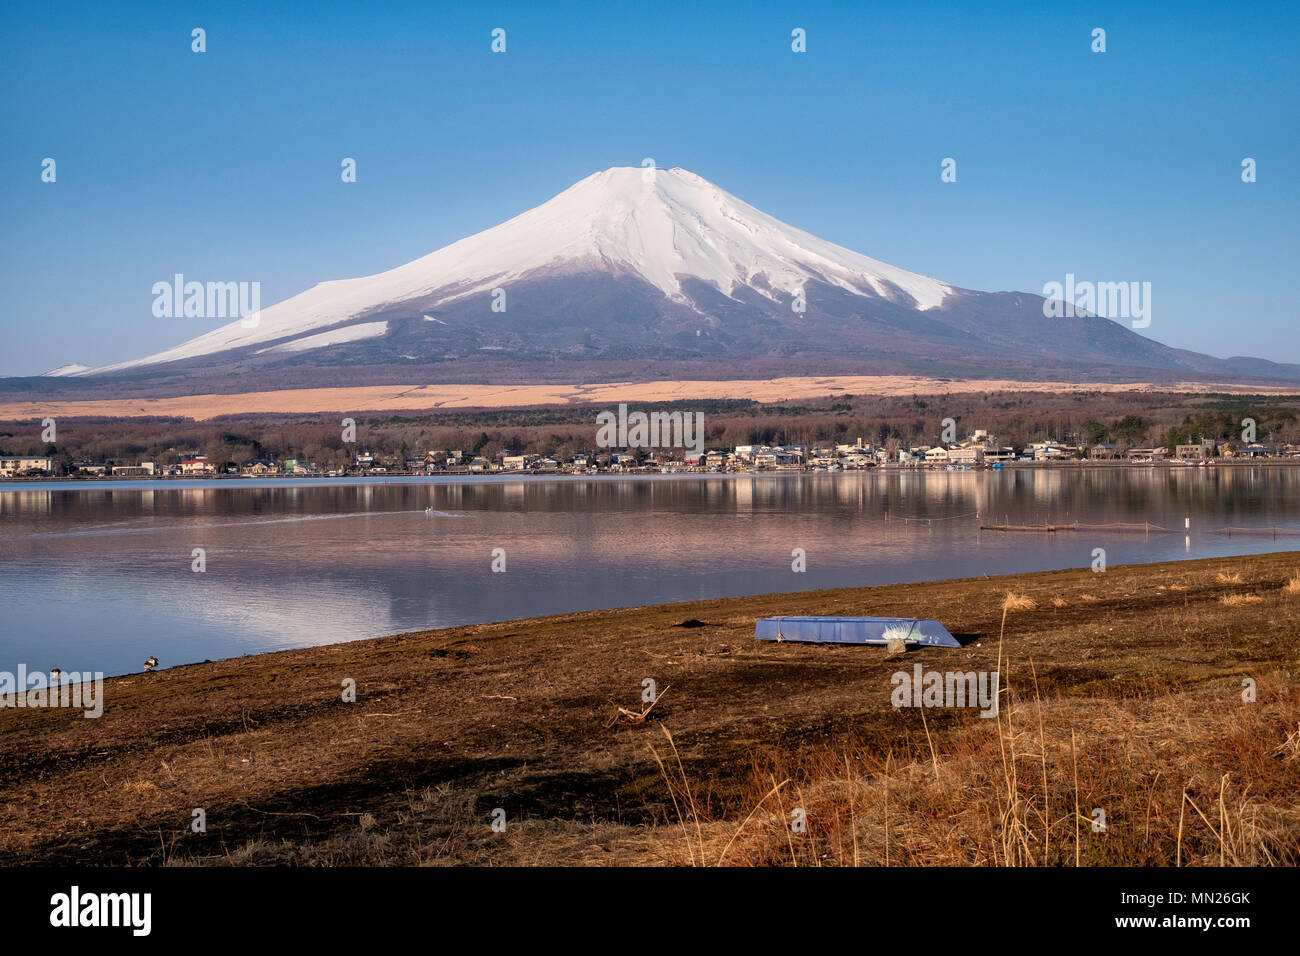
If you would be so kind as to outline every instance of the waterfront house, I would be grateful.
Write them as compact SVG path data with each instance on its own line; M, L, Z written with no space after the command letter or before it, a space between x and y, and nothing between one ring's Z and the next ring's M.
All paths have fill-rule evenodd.
M1268 446L1258 442L1236 445L1229 443L1223 443L1220 447L1220 454L1226 458L1265 458L1270 457L1274 454L1274 450Z
M1026 450L1027 453L1032 452L1033 460L1056 460L1073 458L1078 450L1076 446L1057 442L1036 442L1030 444Z
M152 477L156 471L156 464L150 460L134 465L123 465L113 466L111 473L113 477L129 478Z
M274 474L279 471L279 467L274 461L267 459L254 459L248 461L243 465L241 470L244 475L255 476L264 476Z
M1215 453L1215 442L1202 440L1200 443L1178 444L1175 448L1175 457L1184 460L1199 460L1213 457Z
M1127 449L1125 453L1125 457L1130 460L1138 459L1147 460L1160 460L1168 457L1169 453L1168 448L1160 446L1154 447L1136 447Z
M11 477L36 474L53 475L55 468L53 457L33 456L14 456L12 457L0 457L0 477Z
M986 450L984 446L979 444L966 445L959 446L948 449L948 456L953 464L980 465L985 463Z
M204 456L194 456L183 458L180 463L180 471L181 475L198 477L216 475L216 467Z

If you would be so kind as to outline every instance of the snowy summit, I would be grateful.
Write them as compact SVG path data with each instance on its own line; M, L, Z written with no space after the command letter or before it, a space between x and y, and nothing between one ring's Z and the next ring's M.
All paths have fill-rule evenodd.
M384 323L367 323L363 330L339 329L337 335L320 332L388 305L419 299L429 311L541 273L553 275L599 269L636 275L677 303L689 301L681 285L686 277L710 283L728 297L738 288L751 287L775 301L777 292L793 297L809 279L827 281L857 294L868 293L927 309L938 307L953 288L945 283L882 263L783 223L688 170L616 167L588 176L545 203L503 223L386 272L360 278L325 282L262 311L255 327L238 320L174 348L140 359L95 369L57 370L59 374L100 373L171 362L269 343L279 352L297 352L384 334Z

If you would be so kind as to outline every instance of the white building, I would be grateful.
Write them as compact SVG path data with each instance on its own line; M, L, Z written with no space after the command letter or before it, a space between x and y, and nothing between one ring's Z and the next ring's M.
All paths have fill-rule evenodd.
M182 475L211 475L216 473L216 467L204 456L194 456L182 459L180 467Z
M1037 442L1030 445L1026 451L1032 451L1034 460L1056 460L1074 457L1076 450L1075 446L1053 442Z
M37 471L53 474L54 466L54 459L50 457L30 457L16 456L14 457L0 457L0 477L12 477L26 472Z
M956 446L948 450L948 457L954 463L981 465L985 462L986 450L983 445Z

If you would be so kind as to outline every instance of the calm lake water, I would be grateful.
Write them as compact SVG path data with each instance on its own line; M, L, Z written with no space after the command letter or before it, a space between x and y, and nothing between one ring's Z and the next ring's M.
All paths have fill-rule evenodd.
M760 593L1090 566L1093 548L1104 547L1108 565L1300 549L1300 537L1212 533L1219 528L1300 527L1300 469L1288 467L1166 467L801 475L456 480L447 479L0 484L0 669L136 671L151 653L163 666L445 626L571 611ZM1144 534L1095 527L1056 535L980 532L979 524L1073 522L1096 525L1148 522L1177 532ZM806 551L806 573L791 571L794 548ZM206 572L191 571L195 548L206 551ZM496 548L505 550L506 573L490 570Z

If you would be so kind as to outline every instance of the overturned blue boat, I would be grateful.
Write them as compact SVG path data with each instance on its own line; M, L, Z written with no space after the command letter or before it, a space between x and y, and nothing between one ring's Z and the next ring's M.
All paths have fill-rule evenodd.
M755 640L809 643L872 644L886 645L893 641L900 640L907 645L958 647L962 646L939 621L906 618L816 616L763 618L756 622Z

